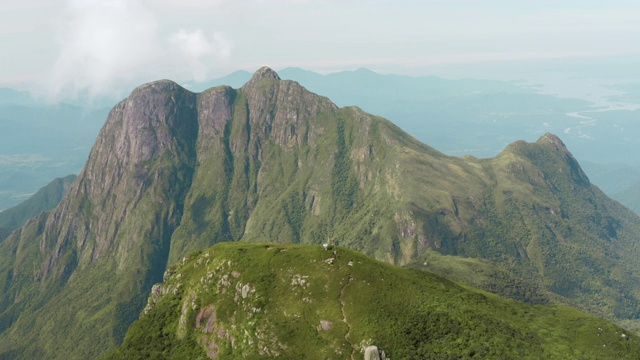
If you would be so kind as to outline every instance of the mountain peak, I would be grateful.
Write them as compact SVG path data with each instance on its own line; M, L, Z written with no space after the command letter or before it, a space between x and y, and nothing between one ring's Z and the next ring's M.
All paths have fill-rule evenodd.
M253 88L264 79L276 80L277 81L281 80L278 74L273 70L267 66L263 66L255 72L249 81L242 86L243 89Z
M551 133L546 133L537 139L539 140L530 143L523 140L519 140L512 143L507 146L504 150L504 152L514 152L520 154L525 154L529 153L532 149L537 148L545 148L550 149L552 148L562 153L569 154L569 151L566 146L563 142L558 136Z
M263 66L254 73L252 77L251 81L258 81L264 78L268 78L277 80L281 80L279 76L275 71L270 68L266 66Z
M162 92L169 91L175 91L180 89L185 90L182 86L171 80L165 79L161 79L163 80L158 80L146 83L139 86L132 91L132 94L147 91L152 89L158 91Z
M534 143L529 143L521 140L508 145L503 152L507 154L516 154L526 159L549 178L555 176L559 178L555 180L558 184L577 184L589 189L591 185L588 178L581 168L578 162L559 137L551 133L547 133L542 136Z
M541 145L543 145L547 143L551 144L557 148L558 150L562 149L567 150L565 145L559 137L551 133L546 133L535 142Z

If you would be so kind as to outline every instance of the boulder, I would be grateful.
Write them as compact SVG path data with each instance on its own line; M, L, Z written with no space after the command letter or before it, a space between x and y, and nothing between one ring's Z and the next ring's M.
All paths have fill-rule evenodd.
M379 351L377 347L372 345L367 347L364 352L364 359L367 360L381 360Z

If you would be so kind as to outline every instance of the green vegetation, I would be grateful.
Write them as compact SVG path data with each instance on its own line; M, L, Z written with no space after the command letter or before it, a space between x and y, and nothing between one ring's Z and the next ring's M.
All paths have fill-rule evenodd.
M498 266L486 260L447 255L443 255L430 249L408 267L433 273L454 281L493 293L509 299L531 304L548 304L554 302L570 302L566 299L563 299L521 278L502 266Z
M465 288L443 278L424 272L394 267L338 246L336 255L318 246L301 245L222 243L187 257L167 270L164 283L156 287L143 314L131 327L122 346L102 359L195 359L199 358L250 359L273 357L292 359L345 359L353 355L360 359L365 346L375 345L393 359L497 358L504 359L632 359L640 350L640 339L634 335L622 336L623 330L603 320L564 306L525 305L479 291Z

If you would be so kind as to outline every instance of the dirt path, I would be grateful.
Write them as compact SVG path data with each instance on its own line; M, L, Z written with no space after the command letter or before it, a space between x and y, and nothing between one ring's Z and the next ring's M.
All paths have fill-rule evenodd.
M351 346L351 357L350 355L351 360L354 360L354 355L355 349L349 338L350 337L351 327L347 320L347 318L346 314L344 310L345 304L343 298L344 291L347 285L349 285L353 279L350 275L349 278L345 285L343 285L340 291L340 298L339 298L342 317L342 321L347 325L347 331L344 337L344 338Z

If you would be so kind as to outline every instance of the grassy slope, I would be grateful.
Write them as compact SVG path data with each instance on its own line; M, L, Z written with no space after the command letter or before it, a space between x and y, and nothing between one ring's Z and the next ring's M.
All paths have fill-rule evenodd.
M170 268L158 296L152 298L145 314L131 326L123 345L105 359L156 358L205 358L207 352L226 359L256 359L266 357L313 359L344 359L353 354L360 357L365 346L375 344L393 359L486 358L519 359L569 359L634 358L640 349L640 339L633 335L627 342L621 336L623 330L605 321L564 306L525 305L461 286L429 273L395 267L339 247L335 263L329 265L325 260L333 256L332 251L324 251L321 246L225 243L189 256ZM330 326L323 330L321 325L323 321Z
M577 163L560 142L552 137L546 136L535 143L529 144L522 142L514 143L493 161L495 166L505 170L494 172L507 179L499 180L493 194L499 217L498 226L494 227L492 236L499 236L498 230L506 232L512 237L511 242L517 250L513 259L520 257L526 259L525 263L536 267L537 272L542 275L541 284L550 291L572 299L591 312L604 316L622 318L637 318L638 278L639 265L636 255L640 249L636 236L638 229L638 217L616 202L609 199L597 188L591 185ZM521 271L522 276L527 276L526 272Z
M552 293L516 275L505 266L497 265L487 260L476 258L466 258L457 256L443 255L435 251L427 251L407 267L437 274L451 280L493 293L506 298L530 304L537 304L562 303L575 305L572 301Z
M66 248L58 260L58 264L47 278L42 274L47 270L40 268L32 269L33 264L47 264L46 254L38 250L43 238L42 230L54 212L44 213L31 220L21 229L6 240L4 251L8 248L15 260L11 265L0 264L0 273L8 274L0 280L0 287L5 288L5 296L0 304L0 331L8 330L0 340L0 357L28 359L37 358L69 357L78 359L95 358L106 349L116 346L121 342L129 325L144 306L145 290L161 277L168 247L163 251L163 244L169 241L162 238L166 233L167 221L160 220L173 210L166 197L176 190L164 188L160 181L147 188L145 194L136 202L137 207L121 225L119 229L123 237L130 236L135 239L138 231L147 231L155 241L137 246L129 242L127 246L137 248L135 253L117 257L112 254L104 259L89 266L83 264L78 249ZM78 208L78 213L86 213L88 203L81 198L74 198L69 206ZM175 175L180 173L160 167L157 172L167 171ZM166 207L159 207L153 204L162 200Z

